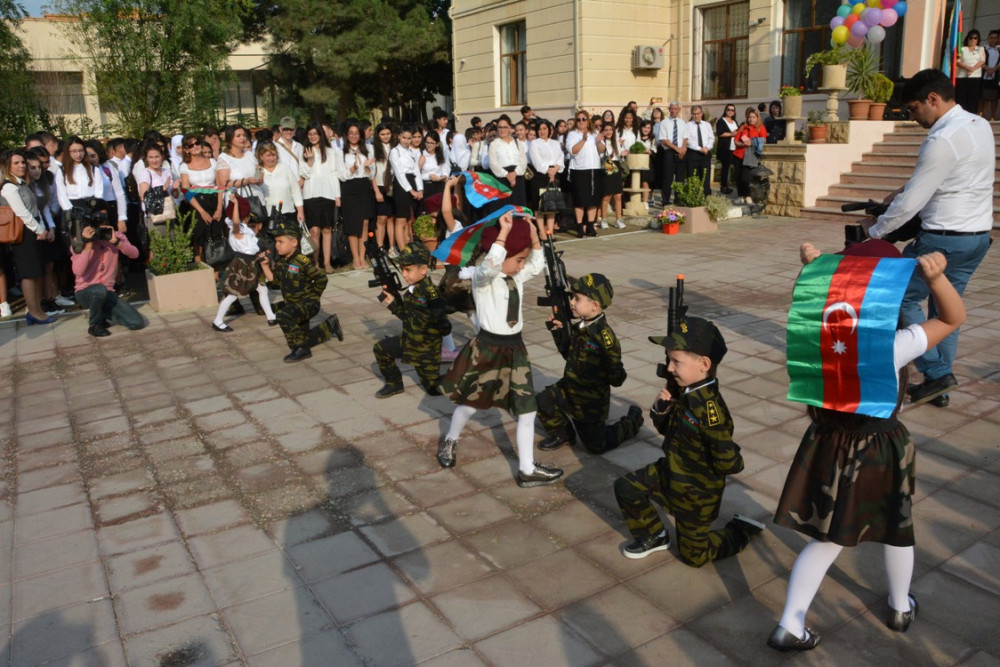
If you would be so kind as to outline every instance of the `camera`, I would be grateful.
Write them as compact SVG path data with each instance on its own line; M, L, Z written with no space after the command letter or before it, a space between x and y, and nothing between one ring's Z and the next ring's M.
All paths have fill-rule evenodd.
M918 214L901 226L883 237L885 241L892 243L903 242L913 239L921 229L921 219ZM857 202L845 204L840 207L843 212L862 210L869 216L877 218L888 210L888 206L870 199L866 202ZM868 237L861 225L847 224L845 228L845 246L862 242Z
M76 252L80 252L85 242L82 233L83 228L89 227L95 229L95 235L89 240L94 241L100 240L109 241L113 238L114 229L109 225L106 212L100 209L101 203L95 198L91 198L80 204L74 205L70 213L70 218L72 226L72 246Z

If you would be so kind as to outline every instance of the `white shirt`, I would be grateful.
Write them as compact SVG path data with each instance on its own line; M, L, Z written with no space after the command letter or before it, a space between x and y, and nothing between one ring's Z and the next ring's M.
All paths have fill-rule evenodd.
M961 63L970 67L975 65L981 61L985 60L985 51L984 47L980 46L974 49L964 46L960 48L959 59ZM956 78L982 78L983 74L983 66L973 72L970 72L964 69L956 67Z
M992 228L994 171L996 163L994 136L988 122L979 116L969 113L957 104L935 122L921 145L916 166L902 193L895 197L888 209L869 230L870 237L881 238L920 213L924 230L943 230L969 232L988 231Z
M524 144L513 138L509 142L498 138L491 142L489 148L489 166L491 173L498 178L505 178L507 174L507 167L514 166L518 176L523 176L527 167L526 153Z
M397 145L389 152L389 159L396 188L407 193L414 189L422 193L423 185L418 164L418 153L408 146ZM408 175L413 175L415 179L415 186L410 184Z
M601 167L601 162L599 153L597 147L597 135L589 133L586 137L586 141L579 151L575 154L571 151L579 142L585 138L584 134L578 130L573 130L568 133L566 140L566 148L570 158L570 164L569 166L571 170L593 170Z
M729 132L733 134L734 136L724 139L724 141L728 139L729 143L729 149L731 153L734 149L735 151L736 146L734 137L736 132L739 126L735 120L730 119L727 117L723 117L722 120L726 125L729 129Z
M450 166L447 160L439 164L434 154L423 150L424 164L420 167L421 177L424 182L432 181L431 176L436 176L439 178L433 180L440 182L442 178L447 178L450 174Z
M300 175L305 178L303 189L303 199L311 199L320 198L334 200L340 198L341 192L339 175L335 149L327 147L325 161L318 148L313 148L313 162L311 166L303 159L302 168Z
M687 131L687 124L678 117L674 118L667 117L656 126L656 138L661 147L667 148L661 141L669 141L682 148L684 147L684 140L688 138ZM675 124L677 128L677 141L673 142L673 134Z
M280 163L287 166L296 179L299 177L301 166L304 162L303 155L304 148L301 144L293 139L290 148L285 142L284 138L280 137L275 142Z
M20 218L25 226L36 234L42 234L47 230L39 215L29 209L32 203L37 211L37 201L26 203L22 197L22 188L24 181L12 175L10 181L4 184L0 190L0 195L16 216ZM25 185L23 190L29 197L35 194Z
M362 179L371 180L374 171L373 167L366 167L365 163L370 157L370 148L369 151L369 157L360 152L355 153L349 149L346 154L342 151L335 151L338 171L338 178L342 181L346 181L354 179ZM350 167L355 167L353 174Z
M545 140L541 139L535 139L531 144L529 151L532 165L534 166L536 172L542 173L547 172L549 167L554 166L558 168L557 173L564 171L564 165L563 152L562 148L556 140L552 139Z
M287 166L279 162L271 173L266 169L262 169L263 183L261 187L264 197L266 211L270 212L272 208L277 206L281 213L295 213L297 207L302 205L303 201L302 193L298 186L297 177L295 177Z
M99 166L98 170L103 178L104 201L116 201L118 220L124 222L127 218L127 213L124 189L120 175L114 165L108 162Z
M635 130L627 128L623 128L620 132L619 137L619 145L618 154L627 154L632 145L638 141L638 136Z
M467 140L464 135L460 133L456 133L452 143L452 148L450 154L451 161L458 166L461 170L466 171L469 169L472 153Z
M73 167L74 184L68 183L65 175L61 170L55 173L56 189L60 206L64 212L72 210L72 200L94 198L103 199L103 187L104 179L97 169L77 163ZM92 180L93 184L88 184L88 178Z
M253 178L257 175L258 165L256 158L253 153L245 152L242 157L237 158L230 154L224 152L219 155L216 165L217 171L229 171L228 180L229 184L242 179ZM260 185L248 185L240 189L245 195L248 191L258 198L262 198ZM228 204L228 192L225 198Z
M706 148L710 151L713 147L715 142L714 130L709 122L702 120L700 124L702 136L702 144L699 146L698 137L698 131L699 123L692 120L687 122L688 148L701 152L700 148Z
M544 253L540 250L531 250L521 271L512 277L520 298L520 308L517 323L512 327L507 324L507 311L509 296L509 288L501 270L508 253L502 244L493 244L482 261L477 267L472 277L472 292L477 314L481 328L498 335L509 335L519 333L523 328L524 282L542 272L545 266Z
M922 355L926 352L928 340L925 332L921 325L915 324L902 329L896 330L893 349L894 355L894 363L898 378L898 372L911 361Z
M248 255L257 255L260 251L258 239L255 233L248 227L246 223L241 221L239 227L240 239L238 239L232 234L233 224L231 220L227 219L226 224L230 227L229 244L235 252Z
M216 160L209 158L210 163L208 168L198 170L192 169L188 163L182 163L179 170L181 176L187 173L189 188L210 187L216 186L216 178L217 164Z

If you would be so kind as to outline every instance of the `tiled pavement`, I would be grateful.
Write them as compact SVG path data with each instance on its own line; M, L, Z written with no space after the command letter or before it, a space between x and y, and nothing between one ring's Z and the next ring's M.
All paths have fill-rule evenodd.
M306 364L284 365L281 333L251 314L237 319L231 336L210 331L211 310L151 317L149 329L98 340L87 337L83 318L65 318L52 328L9 326L0 329L2 463L0 522L0 623L10 631L2 659L14 665L348 665L352 664L653 665L771 664L783 661L846 665L929 664L988 665L1000 662L1000 436L1000 253L991 252L965 294L971 317L962 334L957 389L947 410L924 405L903 414L918 443L917 558L914 587L922 612L905 636L889 632L881 622L886 591L879 546L846 550L819 591L809 622L826 636L817 651L800 657L777 654L764 645L783 604L788 570L804 539L776 526L737 557L695 571L668 553L630 562L617 552L625 537L610 488L617 474L656 458L659 439L647 424L638 440L600 458L566 448L539 458L566 468L565 484L525 491L514 485L513 422L493 410L469 424L453 470L440 470L433 455L452 408L446 397L426 398L407 371L405 394L378 402L371 347L375 338L399 329L357 272L333 277L323 304L340 315L348 337L318 348ZM612 416L623 414L630 401L648 405L660 386L653 369L663 353L645 338L666 328L666 287L683 271L691 311L720 323L731 348L719 374L748 468L727 485L722 516L738 511L769 519L805 422L802 407L784 400L783 329L801 240L837 249L842 228L834 224L767 218L726 223L718 235L691 237L639 232L561 244L570 273L604 271L616 286L609 319L622 339L629 379L613 399ZM539 387L558 376L561 361L532 304L526 336ZM469 336L468 322L455 318L460 340Z

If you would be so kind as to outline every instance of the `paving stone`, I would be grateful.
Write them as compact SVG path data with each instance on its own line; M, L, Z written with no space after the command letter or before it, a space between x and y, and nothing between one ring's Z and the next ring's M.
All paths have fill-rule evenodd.
M471 531L485 528L493 524L510 519L512 515L511 510L488 493L478 493L473 495L446 502L431 508L430 512L440 524L449 530L457 534L463 534Z
M49 662L70 656L85 654L88 649L109 643L121 646L117 641L118 637L111 600L102 600L91 603L78 604L62 609L45 613L33 618L12 625L11 654L11 664L36 664Z
M626 652L633 646L645 643L678 626L678 621L666 613L656 608L625 585L619 585L573 604L561 610L558 616L611 658Z
M195 568L190 555L182 542L178 540L111 557L106 560L109 579L112 588L115 592L147 585L162 580L176 577L194 572Z
M677 628L617 658L614 664L624 667L642 667L659 663L664 660L664 656L669 656L670 666L687 667L732 666L734 661L718 650L710 643L684 628Z
M127 639L126 646L129 662L134 665L161 665L182 664L186 667L212 667L229 663L238 659L232 645L232 639L214 616L200 616L168 626L132 636Z
M95 499L99 499L109 496L115 496L149 488L153 485L153 481L145 470L140 469L114 475L94 478L89 481L90 496Z
M209 568L218 565L276 549L274 543L261 531L251 525L243 525L220 532L188 538L188 542L198 564L203 568Z
M555 551L560 547L547 535L533 526L517 521L512 521L501 524L493 525L480 532L468 535L463 538L481 556L500 568L512 568Z
M168 579L119 593L117 597L120 623L124 635L132 635L156 627L166 626L188 618L204 615L213 611L215 606L200 576L192 574Z
M507 570L508 577L534 602L547 610L558 609L574 601L610 587L616 583L615 579L602 571L587 560L571 550L563 550L548 555L521 566Z
M158 502L147 493L141 492L107 499L98 502L95 511L99 525L107 525L150 514L158 510Z
M270 551L259 555L241 559L234 562L204 570L202 575L215 601L222 607L228 607L280 591L301 586L303 582L294 567L280 551Z
M26 492L18 494L17 514L20 517L87 502L84 486L79 483L70 483Z
M90 509L86 505L78 504L49 511L25 516L17 521L15 528L15 538L17 545L41 539L47 539L93 526Z
M13 582L13 619L15 623L50 614L60 608L83 603L88 603L108 595L108 588L101 563L97 559L30 578L18 579Z
M382 563L372 565L340 574L315 584L312 588L318 600L339 623L346 623L391 608L399 607L415 599L416 593L386 565Z
M337 532L340 524L334 522L328 514L319 508L294 514L286 519L272 523L268 527L267 531L274 541L286 549L292 546Z
M251 656L246 663L252 667L270 667L276 665L313 665L326 664L347 667L362 664L360 660L351 650L342 635L335 631L331 630L312 635L300 641L295 641Z
M253 655L290 642L300 643L305 639L316 634L332 624L332 620L305 588L297 588L276 593L225 609L222 613L233 633L242 652L246 655Z
M450 535L440 526L429 517L422 514L417 514L398 518L383 524L364 526L359 529L370 540L383 555L392 556L448 539Z
M504 577L493 575L452 589L431 598L434 605L444 613L448 620L461 636L472 641L485 637L541 614L541 608L530 600Z
M19 579L30 577L90 561L97 561L100 556L94 531L86 529L45 540L35 541L15 547L13 577Z
M252 522L251 518L244 508L235 500L224 500L217 502L175 512L175 516L183 534L189 537Z
M605 664L607 660L568 626L547 615L520 625L479 642L475 645L487 658L492 664L515 665L524 665L531 664L574 667Z
M354 532L348 531L328 537L287 548L286 553L304 580L311 583L375 561L378 557Z
M348 631L357 643L357 652L373 664L384 665L412 665L449 651L457 647L461 642L459 637L421 602L414 602L394 610L365 619L349 627Z
M395 559L394 564L415 587L426 594L442 591L483 577L494 570L489 564L464 545L457 541L450 541L420 550L411 551Z

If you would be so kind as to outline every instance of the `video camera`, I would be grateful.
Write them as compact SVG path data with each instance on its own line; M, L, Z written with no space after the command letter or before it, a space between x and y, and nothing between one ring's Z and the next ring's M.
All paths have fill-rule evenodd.
M919 216L915 216L900 227L883 237L884 240L893 243L909 241L915 237L921 228L921 220ZM842 212L849 212L863 210L866 215L876 218L887 212L888 205L870 199L866 202L859 202L844 204L841 208ZM861 224L847 224L845 228L845 245L850 245L864 241L867 236Z
M106 212L100 209L100 202L95 198L91 198L84 201L82 205L74 205L70 212L69 216L72 227L72 244L75 252L81 252L85 242L82 233L83 229L89 227L95 229L95 235L89 240L94 241L101 240L110 242L114 234L114 228L109 224Z

